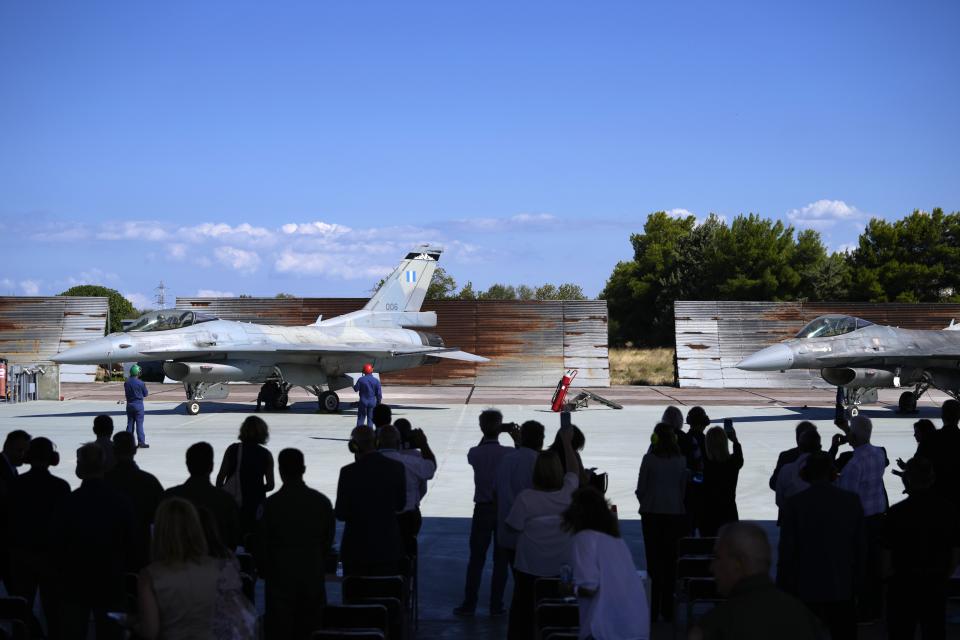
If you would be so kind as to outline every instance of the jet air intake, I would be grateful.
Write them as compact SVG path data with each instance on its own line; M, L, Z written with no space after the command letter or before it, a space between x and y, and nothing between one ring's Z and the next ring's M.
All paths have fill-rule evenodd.
M214 363L192 362L166 362L163 367L167 376L174 380L188 383L201 381L211 383L243 381L255 378L260 370L260 365L244 360L228 360Z
M835 386L860 388L861 387L871 387L890 388L894 387L894 373L881 369L870 369L838 367L821 369L821 375L824 380Z

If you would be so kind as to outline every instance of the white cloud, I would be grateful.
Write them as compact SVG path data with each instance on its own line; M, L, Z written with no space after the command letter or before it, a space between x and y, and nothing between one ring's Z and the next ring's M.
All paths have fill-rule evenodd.
M67 278L67 283L70 287L84 284L101 285L104 283L115 283L119 280L119 276L115 273L111 272L107 272L99 268L95 267L80 273L75 276L71 276Z
M231 246L221 246L214 249L214 254L218 261L223 264L244 274L254 273L260 265L260 258L258 254L254 252L236 248Z
M97 238L107 240L135 240L158 241L168 240L170 234L160 223L149 221L114 222L103 226L102 230L97 234Z
M685 218L691 216L696 217L696 214L684 208L674 208L666 211L667 215L672 217L679 218Z
M187 245L180 243L175 243L168 246L168 255L173 258L182 259L186 257L187 253Z
M365 254L361 251L357 251L345 253L317 252L299 252L292 250L283 250L277 258L274 266L277 271L283 273L329 275L349 279L371 278L380 277L391 271L395 267L371 264Z
M242 223L236 226L223 223L204 223L191 227L184 227L178 230L178 237L187 237L194 240L199 240L203 238L220 239L248 239L259 240L268 239L273 236L273 232L265 228L252 226L248 223Z
M854 222L866 219L869 215L840 200L833 200L821 199L800 208L791 210L786 214L791 223L798 227L820 230L832 228L839 222L849 221Z
M89 228L81 224L65 223L55 225L48 225L43 229L32 234L31 238L38 241L55 242L73 242L86 239L90 234Z
M484 232L518 231L550 228L554 226L559 229L559 225L553 225L558 219L550 213L521 213L507 217L478 217L454 220L452 225L457 229L469 231Z
M23 280L19 283L24 295L30 296L34 296L38 295L39 291L39 282L32 280Z
M4 294L10 295L14 295L14 290L16 287L16 283L9 278L3 278L0 282L0 290L2 290Z
M851 242L849 243L845 243L838 246L835 251L841 253L850 253L856 250L860 245L856 242Z
M199 289L196 294L197 297L205 297L222 298L237 297L233 292L208 289Z
M325 237L332 237L341 236L352 231L349 227L335 223L328 223L321 221L315 221L307 223L290 223L282 225L281 229L284 234L291 235L305 235L310 236L317 235Z
M135 292L127 292L122 294L135 308L141 310L154 308L156 306L153 298L143 294Z

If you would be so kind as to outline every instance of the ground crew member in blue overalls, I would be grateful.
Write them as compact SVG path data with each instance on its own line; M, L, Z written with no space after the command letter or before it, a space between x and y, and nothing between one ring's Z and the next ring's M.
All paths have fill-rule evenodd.
M143 400L148 394L147 386L139 378L142 368L135 363L130 370L130 376L124 384L124 389L126 398L127 432L133 434L136 427L136 437L139 448L148 448L149 446L146 442L144 430L144 409Z
M381 385L379 381L373 374L373 366L368 363L363 366L363 374L352 388L359 393L357 426L361 426L365 425L374 428L373 417L373 409L382 401L382 396Z

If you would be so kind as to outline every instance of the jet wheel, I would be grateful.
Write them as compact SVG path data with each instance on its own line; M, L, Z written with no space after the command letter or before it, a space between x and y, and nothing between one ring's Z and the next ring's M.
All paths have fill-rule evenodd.
M280 410L285 409L289 401L289 398L287 394L282 394L273 401L271 408L275 410Z
M196 415L200 413L200 402L193 400L186 403L186 413L189 415Z
M915 413L917 406L917 396L912 392L907 391L902 393L899 398L899 411L902 413Z
M338 411L340 403L339 396L334 392L328 391L321 394L319 398L319 403L322 410L329 413L334 413Z

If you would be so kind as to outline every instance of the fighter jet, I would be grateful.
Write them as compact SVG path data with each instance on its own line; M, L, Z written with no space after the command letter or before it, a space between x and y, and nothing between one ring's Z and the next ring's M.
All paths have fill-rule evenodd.
M184 384L187 414L198 415L201 401L225 398L229 392L227 382L250 382L280 386L280 406L285 405L288 391L298 385L317 396L322 411L337 412L341 401L335 391L353 386L352 372L359 372L365 363L372 363L378 372L398 371L449 359L486 363L486 358L445 346L441 337L417 329L436 327L436 313L419 311L443 249L423 244L405 257L361 310L329 319L318 318L314 324L301 327L274 326L223 320L190 312L154 312L138 320L127 332L111 334L61 352L52 359L57 363L84 364L161 361L165 376Z
M825 381L844 389L844 409L854 416L858 414L858 406L879 388L914 388L899 395L899 409L903 412L913 412L920 397L932 386L960 400L960 330L960 326L953 324L943 330L909 330L875 324L862 319L843 315L827 315L816 318L805 326L795 337L763 349L738 362L737 368L749 371L783 371L789 369L805 369L818 370Z

